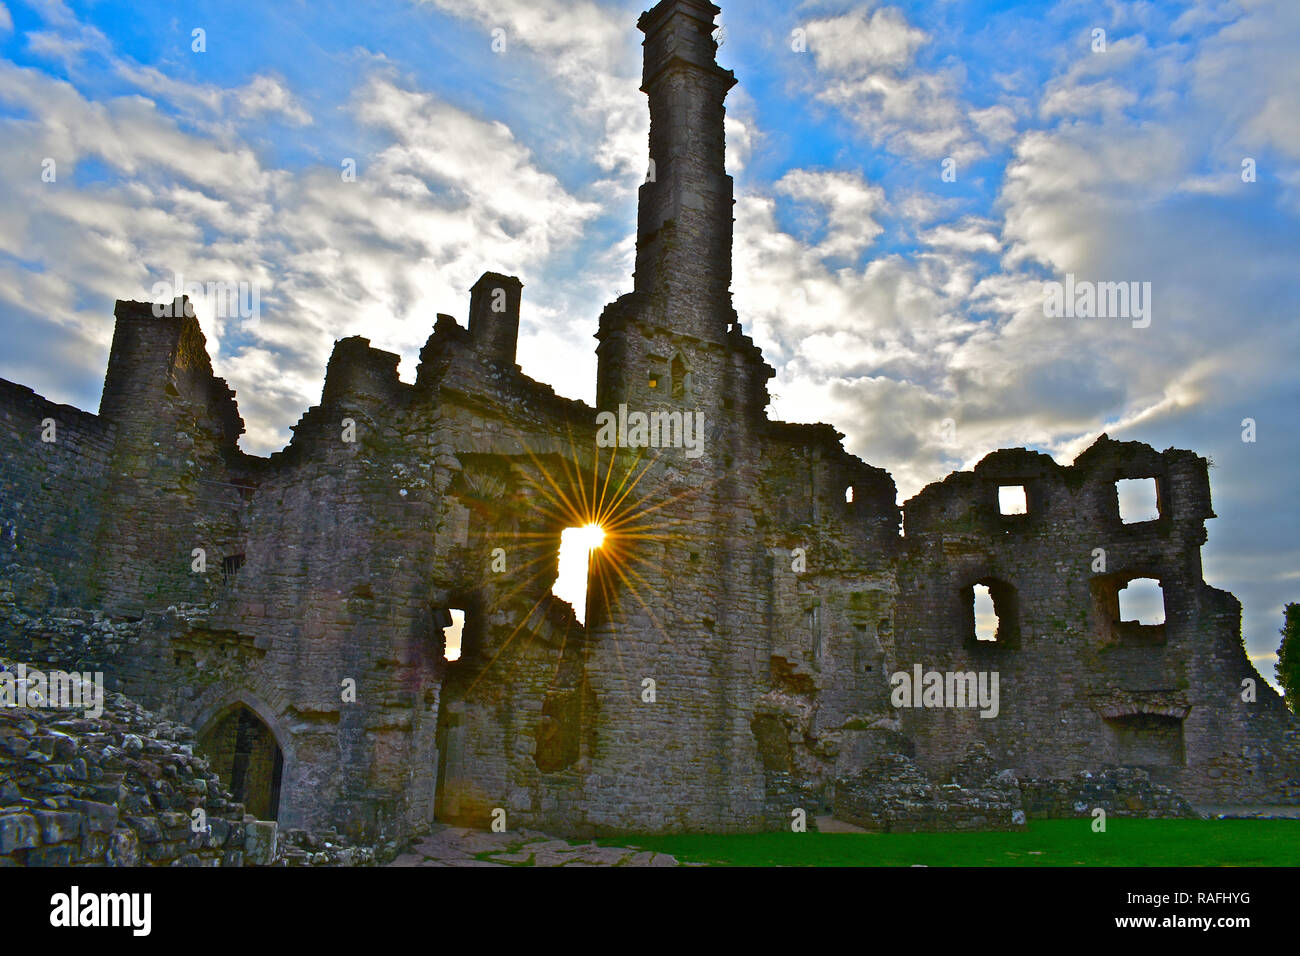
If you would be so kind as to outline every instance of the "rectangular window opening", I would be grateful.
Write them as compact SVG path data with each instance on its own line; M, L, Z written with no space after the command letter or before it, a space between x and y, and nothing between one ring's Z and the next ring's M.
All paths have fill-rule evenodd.
M1126 524L1140 523L1161 518L1157 483L1154 477L1133 479L1120 479L1115 482L1121 521Z
M977 582L963 590L965 622L965 641L968 646L991 647L1020 647L1018 594L1014 586L1000 579L990 577Z
M246 557L244 554L237 554L223 557L221 564L221 569L223 584L231 584L238 573L245 563Z
M552 594L571 605L579 623L585 626L588 606L588 585L590 580L592 553L601 547L605 539L605 531L597 524L592 523L579 527L562 529L560 541L557 577L552 587Z
M1140 576L1128 577L1119 574L1094 580L1093 587L1103 625L1107 630L1102 639L1110 643L1128 646L1152 646L1166 643L1166 607L1163 586L1158 578Z
M999 486L998 492L999 496L999 509L1001 514L1006 516L1028 514L1026 488L1022 485Z

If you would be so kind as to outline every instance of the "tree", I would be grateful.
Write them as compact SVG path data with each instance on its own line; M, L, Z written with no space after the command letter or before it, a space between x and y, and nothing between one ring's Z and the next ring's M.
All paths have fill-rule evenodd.
M1283 689L1287 706L1295 713L1300 713L1300 603L1288 603L1284 609L1284 624L1279 632L1282 636L1282 641L1279 647L1276 668L1276 676L1279 684Z

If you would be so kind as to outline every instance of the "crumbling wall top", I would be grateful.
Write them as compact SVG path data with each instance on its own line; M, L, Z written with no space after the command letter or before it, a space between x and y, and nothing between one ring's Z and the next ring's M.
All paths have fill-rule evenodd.
M1171 521L1196 523L1212 516L1205 459L1179 448L1160 452L1140 441L1117 442L1103 434L1069 466L1058 465L1049 455L1023 448L1003 449L989 454L969 472L957 472L925 487L903 505L906 535L936 531L988 532L1011 522L1023 530L1032 527L1035 517L1068 506L1068 501L1077 499L1077 506L1095 517L1099 527L1122 525L1115 483L1123 479L1151 478L1156 482L1160 514L1158 523L1163 527ZM1027 507L1025 515L999 513L999 489L1003 486L1023 486Z

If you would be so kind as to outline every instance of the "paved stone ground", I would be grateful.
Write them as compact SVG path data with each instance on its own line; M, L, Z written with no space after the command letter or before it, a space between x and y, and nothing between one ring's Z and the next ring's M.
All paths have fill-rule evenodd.
M849 822L840 820L830 815L815 816L816 830L821 833L866 833L870 832L865 828Z
M440 827L388 865L395 867L506 866L638 866L665 867L702 864L679 863L674 857L632 847L599 847L595 843L575 844L536 831L522 830L497 833L460 827Z

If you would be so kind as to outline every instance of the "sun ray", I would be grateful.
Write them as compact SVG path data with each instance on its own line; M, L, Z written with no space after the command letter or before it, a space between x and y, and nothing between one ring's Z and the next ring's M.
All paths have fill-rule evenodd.
M656 610L661 600L651 574L662 553L658 546L688 542L695 532L691 518L671 510L693 500L706 498L721 478L670 493L646 477L663 465L663 454L646 449L613 449L607 456L599 449L579 448L571 428L545 451L526 436L511 428L522 454L516 474L530 499L523 528L485 530L485 541L507 543L517 549L508 584L497 575L483 575L476 590L491 593L490 608L505 609L524 596L536 595L552 572L557 576L499 645L466 691L467 695L525 631L525 646L536 636L536 614L548 599L568 600L578 627L595 626L613 642L620 673L627 677L627 665L618 626L610 626L619 616L619 606L642 613L668 644L674 640ZM565 560L562 548L571 538L576 540L585 574L575 571L580 587L561 594ZM569 644L567 630L561 641L553 679L559 679ZM587 621L586 609L599 606L602 610L599 620ZM582 641L584 661L591 650L588 642Z

